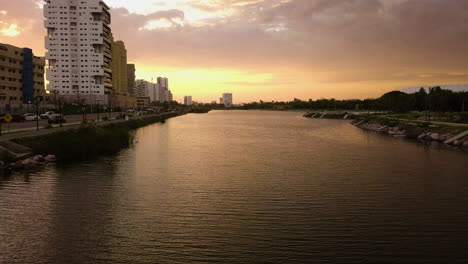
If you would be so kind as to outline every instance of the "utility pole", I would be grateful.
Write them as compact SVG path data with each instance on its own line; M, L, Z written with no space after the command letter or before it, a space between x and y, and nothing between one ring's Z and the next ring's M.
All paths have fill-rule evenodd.
M99 100L96 101L97 109L97 123L99 123L100 115L100 111L99 107L100 109Z
M39 106L38 97L37 95L35 99L36 103L36 131L39 131Z
M431 120L431 107L430 103L431 103L430 99L430 95L428 92L427 99L428 115L428 122L432 121Z
M59 91L55 90L53 91L54 95L54 99L55 111L57 111L57 92Z
M62 112L62 102L59 97L59 109L60 115L59 120L60 128L64 127L63 126L62 121L63 117Z

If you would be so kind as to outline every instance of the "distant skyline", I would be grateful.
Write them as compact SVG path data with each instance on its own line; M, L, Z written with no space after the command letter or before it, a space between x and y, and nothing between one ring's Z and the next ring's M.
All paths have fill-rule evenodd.
M237 102L303 99L334 98L339 99L377 97L388 91L409 87L436 84L468 83L468 31L466 15L468 11L468 1L452 0L175 0L106 0L111 9L114 38L125 41L128 52L128 62L136 64L137 78L150 80L160 76L168 76L170 88L180 102L185 95L192 95L194 101L212 102L225 92L233 93ZM44 37L46 33L43 23L42 0L2 0L0 7L0 42L33 49L36 55L44 56Z

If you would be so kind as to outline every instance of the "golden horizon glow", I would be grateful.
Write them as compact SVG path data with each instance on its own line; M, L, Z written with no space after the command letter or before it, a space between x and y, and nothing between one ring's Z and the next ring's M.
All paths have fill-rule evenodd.
M150 81L162 75L169 78L170 87L179 102L186 95L192 95L195 101L211 102L218 99L225 92L233 92L235 102L305 99L334 98L338 99L375 98L391 90L417 86L468 83L468 33L462 22L465 18L463 3L454 1L443 5L416 0L336 1L325 2L314 0L105 0L111 8L113 37L124 41L128 52L128 61L136 65L136 76ZM33 49L35 54L39 56L45 54L44 43L45 30L43 25L42 0L16 0L7 2L0 8L0 42ZM439 13L440 18L431 24L433 12Z

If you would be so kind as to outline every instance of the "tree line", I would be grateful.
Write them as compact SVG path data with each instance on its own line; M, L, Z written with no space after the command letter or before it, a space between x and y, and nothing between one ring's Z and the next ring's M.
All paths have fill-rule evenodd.
M330 99L322 99L305 101L297 99L287 102L266 102L262 101L245 104L237 108L248 110L251 109L277 110L312 109L313 110L334 110L338 111L343 110L383 111L399 112L420 111L445 112L463 112L468 110L468 92L456 92L449 90L445 90L440 87L431 87L428 92L423 88L416 92L410 94L398 91L393 91L385 94L379 98L373 99L340 100Z

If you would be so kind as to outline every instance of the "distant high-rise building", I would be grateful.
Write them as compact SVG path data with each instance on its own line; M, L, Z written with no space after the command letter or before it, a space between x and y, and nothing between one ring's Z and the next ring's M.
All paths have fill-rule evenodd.
M193 104L192 100L192 96L185 96L184 99L184 105L191 105Z
M45 59L34 56L32 50L28 48L21 48L10 45L0 43L0 105L4 106L8 105L11 110L11 106L19 106L22 104L33 104L36 96L45 96L44 79L44 71ZM0 111L5 111L9 109L0 109Z
M119 95L128 95L128 81L127 58L127 51L125 45L123 41L114 41L112 34L111 33L110 38L112 50L112 60L111 64L112 76L112 82L113 86L112 93Z
M46 73L49 83L47 87L48 91L56 91L62 94L87 94L100 95L109 94L112 89L112 72L110 68L112 59L110 38L111 30L109 26L111 21L110 9L103 0L46 0L43 9L47 31L47 35L45 39L45 45L47 50L46 57L48 63Z
M173 95L171 91L169 90L168 79L169 78L162 77L158 77L157 80L157 82L159 90L159 101L161 102L165 102L172 101L173 99Z
M135 95L135 85L136 77L135 73L136 71L135 64L127 64L127 91L131 97Z
M135 96L138 97L149 97L149 92L151 83L145 80L136 80L135 85Z
M159 84L155 83L151 83L150 88L149 92L148 90L148 95L150 98L150 100L151 102L160 101Z
M226 106L224 107L232 107L233 103L233 97L232 93L224 93L222 96L222 102L220 102Z
M145 80L136 80L135 91L135 92L136 97L148 97L150 101L151 102L160 101L160 98L159 85L155 83L149 82ZM166 94L165 97L167 96Z

